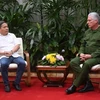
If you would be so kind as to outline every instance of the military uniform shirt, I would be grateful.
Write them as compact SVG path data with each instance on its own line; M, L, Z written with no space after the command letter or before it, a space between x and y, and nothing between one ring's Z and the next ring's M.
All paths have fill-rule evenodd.
M82 53L87 54L91 54L92 57L100 57L100 26L99 28L95 30L89 29L85 32L84 36L81 42L80 51L79 49L79 54Z

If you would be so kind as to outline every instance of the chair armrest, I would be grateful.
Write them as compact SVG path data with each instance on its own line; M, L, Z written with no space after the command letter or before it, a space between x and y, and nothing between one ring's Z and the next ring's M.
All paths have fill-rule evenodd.
M27 62L27 65L30 66L30 64L29 53L27 51L23 51L24 54Z
M24 55L25 55L25 59L27 63L27 67L26 65L27 71L27 77L28 75L26 83L29 87L31 84L31 76L30 65L30 61L29 57L30 59L29 54L27 51L23 51Z

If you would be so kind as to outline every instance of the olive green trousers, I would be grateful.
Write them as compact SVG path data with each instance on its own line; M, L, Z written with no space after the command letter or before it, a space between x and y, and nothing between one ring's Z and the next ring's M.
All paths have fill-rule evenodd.
M87 81L89 80L89 73L91 69L91 67L99 63L100 63L100 58L91 58L83 62L81 62L79 57L77 57L73 58L70 62L70 66L75 76L75 80L74 78L73 84L77 87L78 87L83 84ZM80 64L84 64L83 65L81 69Z

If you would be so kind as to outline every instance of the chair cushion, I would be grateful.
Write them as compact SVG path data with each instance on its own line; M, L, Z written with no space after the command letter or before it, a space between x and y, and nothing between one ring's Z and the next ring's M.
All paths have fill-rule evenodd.
M18 67L17 64L13 63L12 62L9 66L9 68L17 68ZM26 65L27 67L27 62L25 60Z
M95 71L100 70L100 64L98 64L94 66L90 69L93 71Z
M91 69L91 71L95 71L100 70L100 64L96 64L98 65L94 65ZM83 65L84 64L80 64L81 69Z

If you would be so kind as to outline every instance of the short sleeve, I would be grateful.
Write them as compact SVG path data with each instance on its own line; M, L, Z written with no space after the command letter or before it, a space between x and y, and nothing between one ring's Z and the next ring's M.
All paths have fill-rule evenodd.
M15 35L16 34L12 34L13 36L13 40L15 45L20 44L20 42Z

